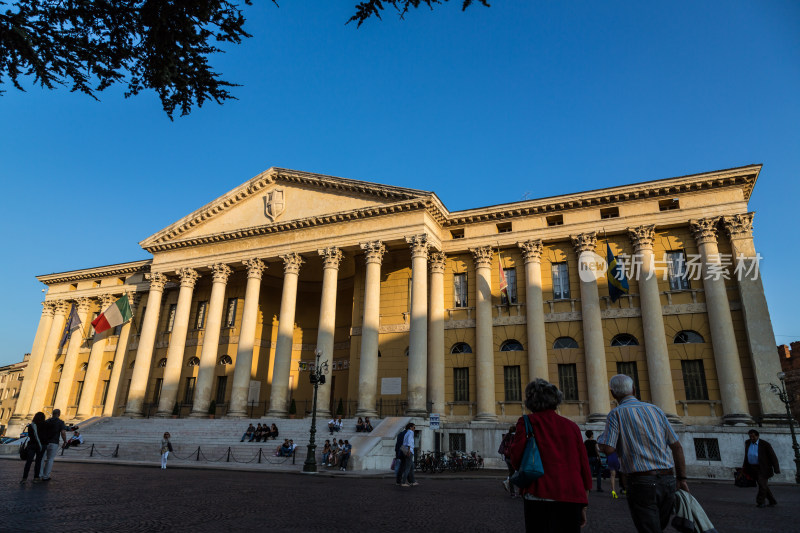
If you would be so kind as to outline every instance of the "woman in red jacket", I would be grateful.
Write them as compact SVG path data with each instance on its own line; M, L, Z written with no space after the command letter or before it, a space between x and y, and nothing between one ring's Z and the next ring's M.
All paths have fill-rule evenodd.
M523 494L526 531L563 533L578 532L586 523L586 509L588 505L588 492L592 486L591 471L580 431L575 423L557 414L555 410L562 400L562 394L556 386L542 379L536 379L527 385L525 393L525 405L533 413L528 415L542 460L544 475L522 490ZM522 417L517 422L515 438L510 447L510 457L513 468L519 470L527 439L525 423Z

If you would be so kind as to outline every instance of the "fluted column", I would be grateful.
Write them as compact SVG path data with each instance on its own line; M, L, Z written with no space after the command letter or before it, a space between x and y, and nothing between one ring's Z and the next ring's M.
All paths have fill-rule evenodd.
M297 253L293 252L280 257L284 260L284 278L279 319L278 334L273 370L270 406L267 417L285 418L288 414L288 407L289 381L290 376L297 289L300 267L303 262L302 257Z
M118 396L122 377L129 362L127 355L131 328L138 311L136 306L141 297L137 294L131 292L127 294L132 314L132 318L123 325L120 331L113 361L112 372L109 381L109 385L106 402L103 409L103 416L114 416L118 401Z
M783 404L775 394L770 391L770 384L775 382L777 373L781 371L780 361L775 356L776 342L759 270L759 257L755 250L752 232L754 212L723 217L723 225L730 239L737 272L735 273L738 284L749 348L757 386L762 417L774 421L786 421Z
M254 354L255 336L258 314L258 306L260 295L260 290L263 273L267 268L266 264L257 258L242 261L247 268L247 280L242 322L236 356L230 404L227 417L244 418L247 414L247 406L252 369L252 362Z
M174 321L167 351L167 362L165 368L159 404L156 416L161 417L166 417L171 415L176 402L179 387L189 321L193 291L197 280L200 276L198 272L190 268L182 268L177 272L180 279L180 286Z
M547 355L547 343L545 331L541 269L541 256L543 249L542 241L538 239L519 243L518 246L522 252L525 264L526 286L526 326L528 342L528 357L529 381L538 378L549 380L549 373Z
M584 336L584 349L586 364L586 372L589 400L589 411L588 422L597 422L605 420L610 408L610 404L608 388L608 374L606 362L605 349L597 280L586 276L581 276L580 283L582 323ZM570 236L578 258L579 265L585 262L594 262L596 246L596 231Z
M43 309L37 329L28 363L23 372L23 378L17 403L12 417L9 422L8 435L17 435L17 427L21 428L29 409L31 399L39 373L45 346L51 329L55 312L55 303L51 301L42 302Z
M723 421L727 424L749 424L753 422L749 412L735 334L724 279L713 274L722 270L721 260L719 256L716 233L719 222L719 216L696 220L690 220L690 228L697 242L702 264L703 283L717 373L723 410Z
M492 303L491 269L493 254L492 248L487 246L471 249L474 260L476 275L476 345L477 415L474 420L483 421L491 421L496 420L496 409L495 378Z
M321 351L320 363L328 361L329 368L332 368L336 314L336 303L339 267L343 256L342 251L334 246L317 251L324 259L322 290L317 342L317 349ZM325 419L331 414L330 409L331 381L329 375L324 383L318 386L317 394L318 416Z
M655 238L654 225L644 225L627 229L634 248L635 260L640 266L638 281L649 383L653 403L662 409L670 420L675 423L680 422L676 409L675 397L659 289L655 268L653 245Z
M86 372L85 374L83 390L77 409L77 418L83 420L91 417L93 413L98 382L99 382L103 359L108 337L113 331L111 328L100 333L96 333L93 340ZM105 295L101 297L99 304L101 313L110 305L118 299L112 295Z
M428 400L432 405L432 412L444 416L445 408L445 343L444 328L445 318L444 295L444 276L446 257L443 252L431 252L430 257L430 289L428 324L428 375L427 386Z
M79 354L79 349L84 340L83 336L85 329L91 301L89 298L82 297L77 299L75 303L78 318L80 322L80 327L72 332L67 345L67 349L56 396L53 407L60 410L66 418L68 404L71 391L73 387Z
M155 339L164 287L168 280L164 273L151 273L146 276L150 283L147 303L138 345L125 414L134 417L141 417L148 380L150 373Z
M205 332L201 351L199 368L195 387L191 417L207 417L211 401L214 373L217 360L219 342L225 299L226 286L232 269L225 264L216 264L211 266L212 276L212 288L208 308Z
M366 268L365 283L364 312L363 316L359 373L358 406L356 416L376 416L377 383L378 373L379 328L380 296L380 274L382 258L385 252L385 247L381 241L373 241L359 244L365 252Z
M52 373L59 345L66 321L66 315L72 305L62 299L54 302L54 317L52 321L50 331L44 349L40 366L29 404L27 416L24 418L30 419L36 412L41 410L44 406L45 396Z
M420 234L405 238L411 247L412 265L412 279L408 371L408 405L406 414L410 416L425 416L427 412L427 350L428 324L427 301L428 297L427 282L427 262L429 245L426 234Z

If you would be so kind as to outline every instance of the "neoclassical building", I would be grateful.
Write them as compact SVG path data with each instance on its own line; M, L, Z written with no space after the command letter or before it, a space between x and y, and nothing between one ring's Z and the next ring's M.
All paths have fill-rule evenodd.
M566 398L560 412L578 422L602 421L613 405L607 380L617 372L632 375L643 399L659 405L676 423L716 425L784 420L783 407L768 387L780 367L752 235L753 214L747 203L762 167L744 167L452 212L431 192L277 168L273 167L139 243L152 259L39 276L47 292L12 423L29 419L35 411L59 408L69 420L99 416L206 415L287 417L294 402L301 416L313 393L307 377L318 349L329 366L328 380L318 391L322 415L342 405L349 415L379 416L388 404L416 417L438 412L450 423L502 422L519 416L526 383L537 376L558 383ZM586 276L583 270L609 250L630 268L628 293L612 302L605 276ZM121 327L94 335L90 322L102 309L127 294L135 317ZM62 348L58 345L73 306L83 326Z

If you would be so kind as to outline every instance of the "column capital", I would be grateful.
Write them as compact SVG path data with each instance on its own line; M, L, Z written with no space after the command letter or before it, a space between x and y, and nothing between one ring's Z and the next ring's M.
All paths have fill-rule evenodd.
M64 300L54 300L55 314L66 315L71 305L68 301Z
M542 251L543 253L543 244L541 239L532 240L516 243L522 252L525 263L534 262L540 262Z
M472 254L476 269L483 268L491 268L491 264L493 256L493 249L489 246L484 246L475 248L469 250Z
M746 213L727 216L722 216L723 227L731 240L748 239L752 239L753 220L755 212Z
M44 301L40 303L43 305L42 316L48 316L52 317L55 313L56 307L56 301Z
M196 282L200 275L196 270L189 268L185 267L178 270L177 273L180 278L180 283L181 287L194 288Z
M212 278L214 283L219 283L226 284L230 276L233 271L227 264L221 263L217 263L209 267L212 272Z
M411 236L406 236L405 238L406 242L410 245L412 258L421 257L427 258L430 245L427 234L424 233Z
M101 313L106 308L116 301L117 297L112 294L104 294L99 297L98 300L100 307Z
M269 267L259 258L251 258L243 260L243 264L247 267L247 274L248 278L262 279L264 271Z
M584 252L596 252L597 242L596 232L592 231L570 236L573 245L575 249L576 254L579 255Z
M367 264L372 263L376 263L381 264L383 255L386 251L384 244L380 241L371 241L364 243L360 243L361 249L365 251L365 259Z
M698 245L702 244L711 243L716 244L717 232L717 227L721 217L709 217L707 218L689 220L690 229Z
M165 286L168 281L168 279L166 275L160 272L153 272L145 274L145 279L150 281L150 291L159 291L163 292Z
M655 239L655 225L642 225L635 227L630 227L627 229L629 237L634 247L634 252L639 252L648 250L652 252Z
M318 254L323 257L323 269L331 269L338 270L343 259L343 253L338 247L328 247L323 249L318 250Z
M75 300L75 304L78 312L83 313L88 313L89 309L91 305L91 299L87 297L80 297Z
M446 257L444 252L435 251L430 253L430 269L431 273L439 274L443 274L445 269Z
M295 252L291 252L291 253L280 256L284 263L284 274L299 274L300 266L305 262L299 254Z
M136 307L141 301L142 294L136 291L129 291L125 293L128 298L130 307L133 312Z

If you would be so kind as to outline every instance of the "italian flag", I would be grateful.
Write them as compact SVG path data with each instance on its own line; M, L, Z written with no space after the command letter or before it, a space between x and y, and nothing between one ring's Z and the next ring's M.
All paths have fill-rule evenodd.
M132 318L132 313L127 295L125 295L107 308L94 320L92 321L92 325L95 329L95 333L100 333L110 328L123 324Z

